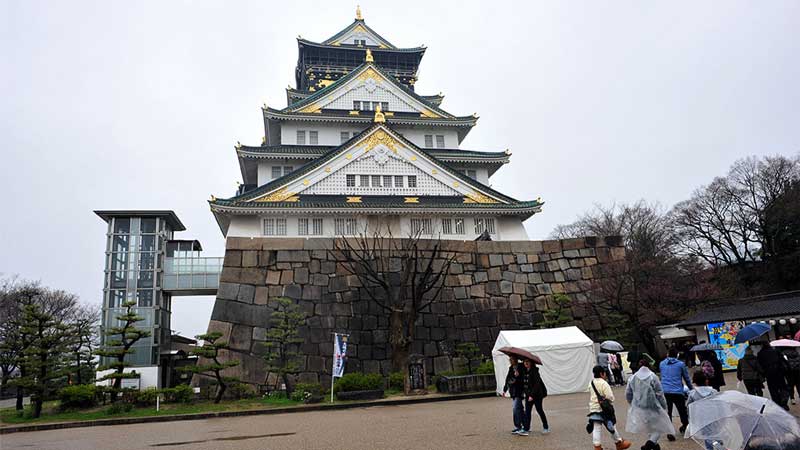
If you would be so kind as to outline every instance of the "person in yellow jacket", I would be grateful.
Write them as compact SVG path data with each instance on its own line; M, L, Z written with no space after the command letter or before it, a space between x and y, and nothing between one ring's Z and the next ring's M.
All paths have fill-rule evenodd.
M603 450L602 443L602 428L605 427L612 435L615 442L616 450L623 450L627 449L632 445L630 441L624 440L615 427L616 419L614 413L604 412L600 401L607 400L613 403L614 399L614 393L607 381L608 377L608 373L606 368L598 365L593 368L593 374L594 378L588 387L590 393L587 432L591 433L594 450Z

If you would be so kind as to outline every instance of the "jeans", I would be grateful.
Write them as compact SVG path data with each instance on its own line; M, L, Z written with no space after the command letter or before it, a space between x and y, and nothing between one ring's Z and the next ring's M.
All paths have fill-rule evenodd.
M542 406L543 399L539 398L535 398L532 402L525 398L525 410L524 417L523 426L525 430L529 431L531 430L532 410L534 406L541 420L544 430L549 428L546 416Z
M524 406L524 399L515 397L511 400L513 400L513 418L515 429L524 429L524 419L525 415Z
M669 416L672 418L673 405L677 408L681 423L684 427L688 426L689 421L688 418L688 412L685 401L685 398L683 394L671 393L664 393L667 403Z
M592 437L593 445L598 446L602 445L602 428L606 428L599 422L594 421L593 424L593 428ZM615 427L612 435L615 442L619 442L623 439Z

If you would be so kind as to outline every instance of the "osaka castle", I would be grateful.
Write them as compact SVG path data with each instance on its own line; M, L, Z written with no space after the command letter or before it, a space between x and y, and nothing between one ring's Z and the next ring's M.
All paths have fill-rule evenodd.
M368 26L359 9L352 24L320 43L298 38L298 58L295 74L295 87L286 88L286 108L263 107L264 136L259 146L237 144L235 148L243 181L234 197L210 199L210 207L225 237L328 237L380 233L400 237L415 236L459 240L483 239L502 240L528 240L523 222L541 210L542 200L517 200L490 187L490 178L510 160L510 151L487 151L462 148L462 143L479 118L475 115L455 115L442 108L443 95L425 95L415 92L418 69L426 47L398 48Z

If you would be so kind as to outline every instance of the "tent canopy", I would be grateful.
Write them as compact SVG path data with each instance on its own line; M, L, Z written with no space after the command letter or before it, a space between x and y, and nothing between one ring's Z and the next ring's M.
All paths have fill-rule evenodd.
M514 330L500 331L492 352L497 383L497 392L502 394L509 365L507 356L497 350L506 346L518 347L530 351L542 359L543 364L540 368L540 374L550 394L584 392L592 378L592 368L596 363L593 342L578 328L573 326L560 328L532 330Z

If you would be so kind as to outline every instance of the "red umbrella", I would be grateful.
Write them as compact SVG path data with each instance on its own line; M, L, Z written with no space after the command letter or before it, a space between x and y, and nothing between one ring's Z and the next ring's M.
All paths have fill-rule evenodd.
M536 365L542 365L542 360L538 356L534 355L526 350L520 348L514 347L503 347L497 350L507 355L517 357L524 359L528 359L532 360Z

